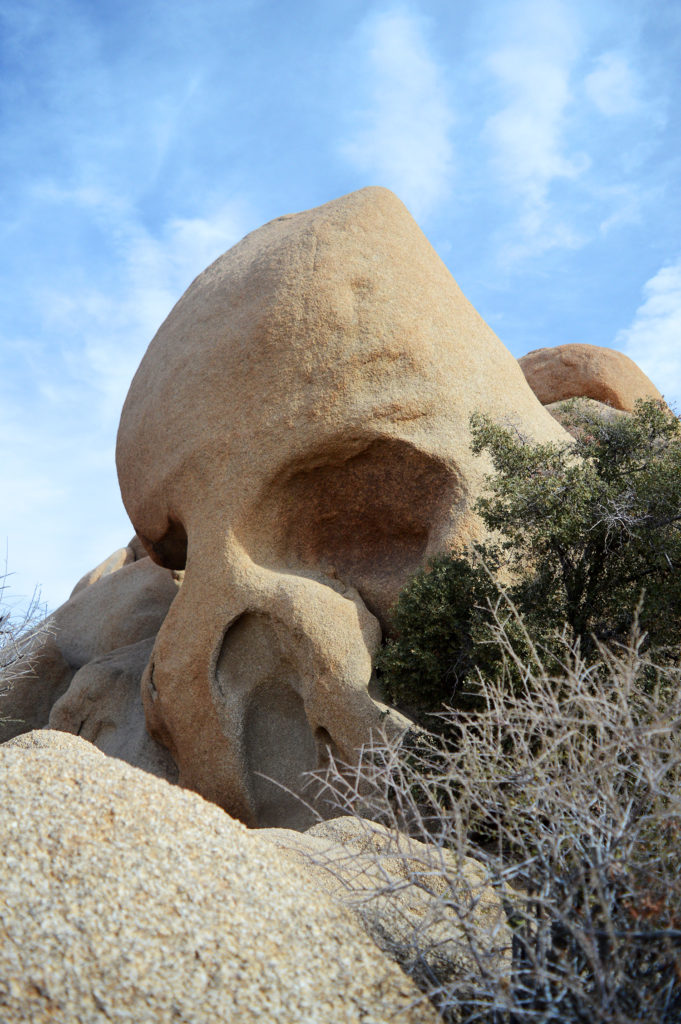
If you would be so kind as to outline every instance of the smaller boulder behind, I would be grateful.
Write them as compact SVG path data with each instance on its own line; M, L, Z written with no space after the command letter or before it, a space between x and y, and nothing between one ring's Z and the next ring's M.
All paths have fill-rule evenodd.
M479 982L481 961L496 970L510 969L511 936L499 894L489 885L483 864L469 857L458 858L451 852L392 831L375 822L346 815L314 825L303 834L284 829L262 829L256 835L279 848L283 857L303 866L308 877L341 904L351 910L379 947L419 981L433 988L433 978L440 985L455 981L460 985Z
M520 359L519 363L528 383L541 403L546 406L572 398L589 398L625 412L632 412L637 399L663 400L661 394L650 380L628 356L610 348L584 344L567 344L559 346L541 348L528 353Z
M88 737L100 749L171 781L177 779L177 770L168 752L147 734L140 692L140 681L156 635L178 590L182 574L159 567L146 556L139 557L143 549L133 542L110 557L78 583L71 597L46 620L45 629L30 656L27 667L0 699L0 743L34 729L48 726Z

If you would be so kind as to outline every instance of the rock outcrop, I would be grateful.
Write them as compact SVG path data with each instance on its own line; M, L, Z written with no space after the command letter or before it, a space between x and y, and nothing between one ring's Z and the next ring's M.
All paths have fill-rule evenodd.
M592 399L618 410L632 412L637 399L662 400L662 396L650 380L628 356L613 349L585 344L568 344L560 346L541 348L528 353L518 361L530 386L542 404L546 406L573 398L585 398Z
M489 466L469 450L469 415L477 409L501 420L513 418L531 438L556 441L566 436L532 394L515 360L472 307L402 204L389 191L372 187L303 213L277 219L247 236L196 279L154 337L129 390L120 422L116 457L123 498L138 535L161 566L186 570L185 581L158 635L142 687L148 727L178 763L181 782L250 824L305 827L313 819L286 789L299 789L301 772L323 766L328 750L347 761L374 729L400 730L405 721L368 694L374 652L398 591L429 556L450 546L463 547L481 535L481 525L471 510Z
M626 417L631 414L591 398L578 397L560 402L551 403L546 406L547 411L574 437L578 437L582 432L585 422L611 422L621 417Z
M171 780L177 778L177 769L167 749L156 743L146 730L139 683L149 658L155 636L178 590L179 580L144 556L137 544L118 551L77 584L71 597L47 621L38 646L32 652L29 669L23 673L0 702L0 742L30 730L47 726L82 735L106 752Z
M72 598L83 589L102 578L133 562L147 557L147 553L136 534L127 546L116 550L95 568L84 575L75 586L70 596Z
M396 965L384 956L347 911L306 878L304 872L211 803L102 754L81 738L43 731L14 739L0 748L0 1017L4 1023L87 1021L135 1021L243 1024L316 1024L321 1021L432 1024L440 1019Z

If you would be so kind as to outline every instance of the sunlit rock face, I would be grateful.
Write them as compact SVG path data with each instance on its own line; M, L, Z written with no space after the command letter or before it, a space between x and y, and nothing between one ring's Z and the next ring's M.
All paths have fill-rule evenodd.
M182 782L250 824L307 826L311 813L294 797L303 772L322 766L330 753L349 760L374 729L402 730L405 720L369 695L372 661L391 606L407 579L433 554L449 547L463 548L481 535L481 524L471 510L489 466L469 449L469 416L477 409L501 421L514 420L533 439L564 439L566 435L535 398L516 361L472 307L401 202L387 190L371 187L309 211L277 219L249 235L196 278L149 346L129 391L118 432L117 461L123 499L136 529L153 559L166 568L186 569L184 582L161 629L142 683L148 729L173 754Z
M541 348L528 353L518 361L530 386L544 406L575 398L584 398L594 400L617 410L632 412L638 399L662 400L662 396L655 386L633 361L623 353L609 348L585 344L568 344L559 346Z
M382 953L349 910L327 894L304 867L200 797L103 754L79 737L42 729L0 746L0 873L2 881L2 926L0 933L2 1024L37 1022L169 1022L263 1024L307 1024L313 1022L435 1024L442 1019L398 966Z

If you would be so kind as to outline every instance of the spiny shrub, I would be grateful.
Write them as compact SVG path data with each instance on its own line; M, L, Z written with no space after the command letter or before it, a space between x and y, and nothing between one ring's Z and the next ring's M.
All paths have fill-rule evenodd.
M0 698L7 693L13 684L30 670L32 655L38 643L51 629L37 590L28 604L23 604L17 612L8 599L7 572L0 577ZM2 715L2 704L0 699L0 718Z
M480 708L443 712L451 740L444 744L432 735L373 744L363 752L360 770L332 765L322 782L340 811L389 825L395 838L392 856L409 858L409 883L435 893L434 872L447 880L442 906L460 922L448 941L459 948L458 973L426 977L415 968L433 952L425 947L414 960L414 975L447 1021L499 1024L632 1024L678 1024L681 1016L681 669L650 662L639 634L626 646L611 650L599 645L596 656L584 661L578 645L564 646L561 672L548 671L540 652L528 638L530 659L522 663L498 613L491 627L503 656L502 671L493 679L479 677ZM484 868L484 881L502 897L512 936L510 956L490 956L490 941L471 917L472 890L462 896L462 877L457 868L466 857L475 857ZM430 851L419 871L400 836L406 833L426 843ZM508 686L504 675L520 676L520 685Z

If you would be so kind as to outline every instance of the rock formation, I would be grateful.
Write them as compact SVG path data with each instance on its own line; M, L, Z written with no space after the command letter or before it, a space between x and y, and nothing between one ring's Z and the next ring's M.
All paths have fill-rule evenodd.
M530 436L548 441L566 436L533 395L514 359L469 303L402 204L386 189L369 188L301 214L279 218L247 236L196 279L154 337L129 390L120 422L116 459L123 498L137 533L155 561L171 569L187 568L184 583L158 635L142 685L148 728L178 763L181 782L250 824L305 827L311 816L284 788L297 790L302 772L323 765L328 750L348 760L375 728L402 729L404 720L368 694L372 658L391 605L406 580L430 555L449 546L463 547L481 534L471 507L489 467L469 451L469 414L478 409L500 420L514 418Z
M81 738L46 731L22 736L0 747L0 960L0 1017L4 1023L124 1020L168 1024L172 1021L307 1024L322 1021L434 1024L440 1019L399 968L383 955L347 910L311 882L300 865L282 861L278 851L200 797L105 756Z
M78 583L69 600L49 618L39 643L30 658L30 670L24 673L0 702L0 742L30 730L47 726L85 736L105 752L169 779L177 779L177 770L167 750L155 742L146 731L139 684L150 655L154 638L178 590L179 580L147 558L135 538L127 548L120 549Z
M577 437L583 432L585 423L609 422L622 417L629 417L630 413L613 407L591 398L578 397L567 400L548 404L545 408L573 437Z
M663 397L650 380L628 356L616 350L587 344L568 344L560 346L542 348L529 352L518 361L530 386L542 404L546 406L573 398L588 398L618 410L633 411L636 400L650 398L661 401Z

